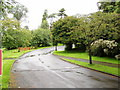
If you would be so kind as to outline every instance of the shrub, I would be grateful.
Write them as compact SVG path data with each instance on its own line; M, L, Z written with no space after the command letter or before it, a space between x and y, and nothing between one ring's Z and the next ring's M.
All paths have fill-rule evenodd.
M96 41L91 44L91 47L92 55L99 56L108 56L113 57L117 54L119 53L118 43L113 40L112 41L100 39Z
M120 60L120 54L116 55L115 54L115 58L118 60Z

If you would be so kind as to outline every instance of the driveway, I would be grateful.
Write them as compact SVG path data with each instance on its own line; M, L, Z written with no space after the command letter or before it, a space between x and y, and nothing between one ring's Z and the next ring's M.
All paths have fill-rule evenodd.
M57 57L51 54L54 49L54 47L50 47L52 48L47 48L33 51L25 54L18 59L14 64L11 73L11 78L10 87L13 88L118 88L118 78L105 74L87 69L70 63L63 61ZM58 50L64 50L64 46L59 46Z

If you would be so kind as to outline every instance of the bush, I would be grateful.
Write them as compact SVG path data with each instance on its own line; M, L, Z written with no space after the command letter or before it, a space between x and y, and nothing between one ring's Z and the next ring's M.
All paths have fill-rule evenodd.
M100 39L96 41L91 44L91 47L92 55L99 56L106 56L113 57L119 53L118 43L113 40L112 41Z

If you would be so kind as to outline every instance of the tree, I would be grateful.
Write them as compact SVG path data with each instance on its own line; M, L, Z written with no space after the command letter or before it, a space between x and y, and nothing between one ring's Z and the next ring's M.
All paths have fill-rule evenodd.
M33 32L33 38L31 42L33 44L31 45L37 47L44 46L50 46L51 44L51 31L48 29L44 29L41 28L37 29L31 32Z
M119 20L120 18L118 14L107 13L97 12L98 13L94 13L90 15L86 18L86 21L84 20L83 24L85 21L86 23L86 25L80 26L84 28L84 32L83 34L85 37L85 42L87 47L88 45L88 49L90 58L90 63L92 63L91 50L91 43L99 39L110 40L114 40L118 42L119 42L120 38L120 34L119 27L120 29L119 22L120 24Z
M98 39L115 40L118 42L120 38L120 30L119 32L120 25L119 27L120 21L119 23L120 18L118 14L110 13L106 13L99 12L92 14L89 18L91 19L90 23L90 27L93 28L94 32L95 33L93 33L95 37L93 38Z
M48 29L49 27L48 23L45 19L41 24L41 27L40 28L44 29Z
M44 19L46 21L48 17L48 12L45 8L42 20L43 23Z
M56 43L56 46L58 42L61 43L65 44L66 46L66 50L71 50L72 49L72 45L74 41L72 38L73 28L73 26L76 26L78 21L78 19L72 16L68 16L70 17L65 17L63 20L62 18L55 22L53 25L52 33L53 37L54 43Z
M14 4L18 3L17 2L13 0L1 0L0 3L0 20L6 18L4 17L8 17L7 16L10 11L14 6Z
M110 1L104 0L102 0L98 2L98 6L99 10L102 10L103 12L110 13L120 13L120 1L118 0L119 1L115 0L108 0Z
M20 23L16 20L12 19L4 19L6 20L2 20L0 21L1 23L2 30L1 28L2 32L1 30L2 34L2 38L3 46L4 47L8 49L14 49L15 48L29 46L30 45L31 37L32 39L31 32L29 30L23 29L20 27Z
M65 13L65 9L63 8L59 10L58 16L60 16L62 18L68 15L66 14Z
M16 4L10 11L11 14L13 14L13 16L16 20L20 21L23 17L26 17L26 13L28 12L27 8L23 5L19 3L16 3Z
M54 16L57 14L53 13L49 15L48 18L50 18L50 30L52 27L52 25L54 21L53 19L57 16Z
M88 27L88 23L87 16L83 16L79 15L81 16L77 17L78 21L77 21L75 26L73 26L72 38L73 38L75 46L76 49L83 50L83 52L86 48L86 44L85 39L86 41L85 37L86 39L86 33L85 35L86 30ZM76 17L76 16L75 15L75 17ZM83 46L83 47L82 48L82 46Z
M43 15L42 22L40 28L47 29L49 28L49 25L47 19L48 17L47 10L45 10Z

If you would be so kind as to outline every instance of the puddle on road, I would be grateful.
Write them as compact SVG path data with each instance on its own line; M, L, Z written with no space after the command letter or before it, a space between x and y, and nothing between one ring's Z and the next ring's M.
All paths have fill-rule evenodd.
M19 72L24 72L29 71L27 72L36 71L46 71L44 69L38 70L40 69L33 69L29 70L13 70L12 73Z
M30 57L34 57L36 55L29 55L27 56L18 58L21 59Z
M42 55L46 55L49 54L55 50L51 50L51 51L44 53L40 54ZM39 53L38 55L40 55Z
M31 55L28 57L34 57L36 55Z
M83 74L85 73L77 72L75 73Z
M92 77L90 78L98 81L101 81L101 79L95 77Z
M64 72L73 72L70 70L64 70L66 71L61 71Z
M90 77L94 77L92 76L87 76Z

